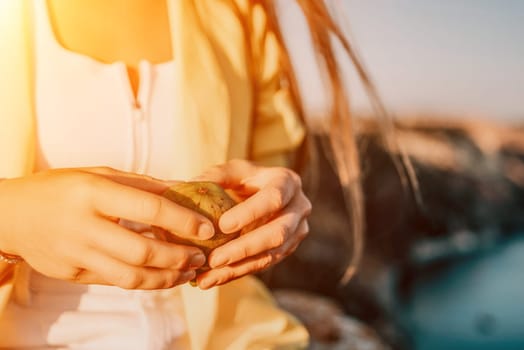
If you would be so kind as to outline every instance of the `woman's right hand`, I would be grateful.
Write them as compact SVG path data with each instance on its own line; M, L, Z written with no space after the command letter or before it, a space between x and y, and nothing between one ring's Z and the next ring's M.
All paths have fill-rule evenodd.
M160 196L170 183L144 176L121 172L108 168L82 168L50 170L25 177L0 181L0 250L6 253L19 255L37 271L50 277L82 283L109 284L128 289L152 289L169 288L195 278L195 270L204 264L206 258L198 248L173 244L141 235L118 224L119 219L156 226L185 237L207 239L213 235L213 225L205 218Z

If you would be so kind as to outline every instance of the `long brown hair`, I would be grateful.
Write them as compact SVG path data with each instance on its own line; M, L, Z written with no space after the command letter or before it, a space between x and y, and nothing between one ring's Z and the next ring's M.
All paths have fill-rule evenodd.
M349 264L341 281L345 284L355 273L363 253L365 225L364 200L361 177L359 156L356 139L356 127L352 118L348 98L348 92L344 83L340 63L337 59L333 44L333 39L338 40L357 72L369 97L376 114L381 120L379 124L386 147L394 154L401 154L393 136L392 122L378 94L354 48L340 27L333 18L324 0L295 0L306 19L315 51L317 55L319 67L326 77L331 94L329 117L327 126L332 157L343 191L345 201L351 224L351 243L352 254ZM296 78L293 72L290 57L283 39L278 20L274 0L258 0L267 13L269 28L275 33L282 50L282 64L289 78L291 90L302 116L305 115L304 106L301 99ZM396 159L397 170L401 171L401 178L404 182L407 177L416 185L415 178L408 160L403 158L403 167ZM310 140L305 143L304 155L312 151ZM297 167L301 168L304 158L300 158Z

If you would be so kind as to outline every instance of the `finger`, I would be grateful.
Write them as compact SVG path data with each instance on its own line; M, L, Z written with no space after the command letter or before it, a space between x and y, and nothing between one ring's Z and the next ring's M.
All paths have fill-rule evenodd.
M246 275L260 272L280 262L294 252L300 244L302 240L307 234L309 230L307 221L303 220L298 229L298 234L292 239L288 241L282 246L232 264L210 270L197 277L197 284L202 289L208 289L214 286L224 284Z
M124 172L119 170L108 167L91 167L89 168L81 168L82 171L102 176L110 180L124 185L129 186L149 192L159 194L161 194L171 186L179 182L180 181L168 181L157 179L147 175Z
M226 283L249 274L260 272L268 268L275 263L274 257L269 254L262 254L262 255L249 258L235 264L227 265L217 269L210 270L202 274L197 277L197 285L202 289L208 289L212 287Z
M101 219L90 231L88 244L93 248L101 250L108 255L125 263L130 265L147 267L181 269L195 269L200 267L205 263L206 259L201 250L195 247L178 245L146 237L140 234L135 233L115 223Z
M253 195L224 213L219 220L219 226L223 232L234 232L240 230L241 228L275 213L281 210L287 206L296 193L298 185L292 177L288 176L282 176L275 179L270 183L261 189Z
M70 280L71 281L81 284L86 284L107 285L112 285L109 283L98 274L91 271L88 271L83 269L79 269L77 274L75 278Z
M81 272L75 280L81 283L93 280L103 280L107 284L114 285L124 289L159 289L170 288L189 281L195 278L196 274L195 270L184 271L173 269L159 269L147 267L140 267L128 265L120 261L103 254L96 250L92 249L84 254L85 270L90 272Z
M104 216L109 217L115 217L157 226L161 227L170 232L175 233L180 236L188 238L206 239L211 238L214 233L214 229L209 219L191 210L177 204L161 196L120 184L104 180L99 183L100 189L96 191L93 199L93 203L96 210Z
M80 276L84 274L85 270L82 268L75 267L82 265L77 263L78 259L77 260L65 258L55 260L46 257L46 258L36 261L33 259L27 259L26 261L33 269L37 271L41 274L55 279L75 282ZM104 281L99 278L98 277L97 281L101 283ZM82 256L84 254L78 254L78 256Z
M218 269L225 266L240 263L255 256L260 256L264 254L271 254L275 259L276 257L275 263L279 261L293 252L307 235L309 231L307 221L305 218L298 227L296 232L287 240L282 245L272 248L264 249L255 249L251 251L243 250L239 249L237 254L233 257L226 256L226 262L221 264L213 265L210 262L210 267ZM211 261L214 261L214 257Z
M279 216L272 221L217 248L211 253L208 259L210 266L214 268L220 266L233 263L283 245L287 241L295 234L300 223L306 216L304 212L307 208L299 195L297 199L293 200L287 208L283 210Z

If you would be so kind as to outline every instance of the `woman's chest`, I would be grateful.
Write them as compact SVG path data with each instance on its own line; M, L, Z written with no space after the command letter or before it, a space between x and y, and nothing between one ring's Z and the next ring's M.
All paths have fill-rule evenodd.
M130 67L137 68L140 60L145 59L153 63L159 63L168 61L172 59L172 54L170 28L167 5L167 1L133 0L47 0L51 25L59 42L67 49L92 57L106 63L121 61Z
M127 171L150 174L157 177L168 178L173 176L176 147L174 135L181 127L181 120L176 118L175 70L173 61L155 64L145 59L139 61L136 71L140 83L135 89L123 61L104 63L90 56L65 48L59 44L51 25L51 13L43 0L35 5L35 105L38 147L36 163L36 170L63 167L107 166Z

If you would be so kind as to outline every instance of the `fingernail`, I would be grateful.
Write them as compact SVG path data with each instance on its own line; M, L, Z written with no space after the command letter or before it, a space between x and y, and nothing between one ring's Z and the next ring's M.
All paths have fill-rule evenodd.
M228 264L229 264L229 260L227 257L223 256L217 256L219 257L214 257L210 262L211 267L214 268L219 268Z
M198 253L190 258L189 267L190 268L198 268L202 266L206 262L206 258L204 254L200 253Z
M208 239L212 237L214 233L214 229L210 224L204 223L200 225L198 231L198 236L203 239Z
M238 224L234 218L227 216L225 216L221 218L221 228L226 232L233 232L237 230Z
M194 279L196 276L196 272L193 270L189 271L186 271L181 274L180 278L183 282L181 283L184 283Z

